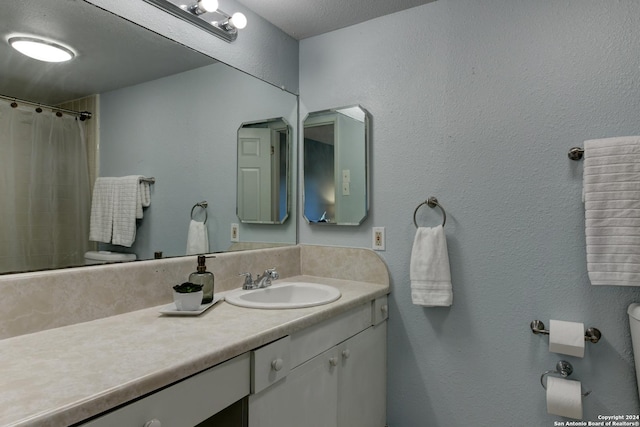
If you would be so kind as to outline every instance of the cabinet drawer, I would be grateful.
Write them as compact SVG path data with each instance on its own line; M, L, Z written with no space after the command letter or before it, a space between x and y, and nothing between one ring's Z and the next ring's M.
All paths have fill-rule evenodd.
M158 420L162 426L194 426L249 394L250 375L250 356L248 352L242 355L202 372L191 377L84 424L83 427L142 427L148 422L154 419Z
M376 325L382 322L388 318L388 301L387 296L377 298L377 299L372 302L372 325Z
M371 326L371 304L368 303L352 309L347 312L315 325L297 333L291 335L291 368L295 367L354 335Z
M290 368L290 337L288 336L264 346L251 352L251 393L257 393L268 387L288 375Z

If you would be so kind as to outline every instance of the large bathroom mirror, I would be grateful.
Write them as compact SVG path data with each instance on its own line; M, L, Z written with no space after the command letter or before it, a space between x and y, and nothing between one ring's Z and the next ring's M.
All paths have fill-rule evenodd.
M289 135L297 135L297 96L119 17L85 1L57 1L23 0L4 4L0 18L1 37L0 46L0 95L4 95L8 110L12 98L77 110L90 110L94 117L86 121L89 192L96 177L139 175L156 178L150 189L151 202L138 222L135 241L131 247L90 244L66 247L64 256L50 255L61 246L67 233L77 233L81 224L65 224L65 231L53 231L54 224L44 219L38 206L25 205L25 190L0 188L1 206L17 205L24 209L14 215L20 223L9 224L2 208L4 228L0 228L0 273L85 265L85 250L111 250L135 254L138 259L152 259L157 252L164 257L185 255L192 208L196 203L207 201L207 222L210 252L279 245L296 244L296 219L269 226L241 222L233 243L230 234L231 225L236 223L236 166L238 124L266 117L282 117L291 129ZM44 36L72 47L77 57L66 63L50 64L24 57L9 47L7 40L12 34ZM23 227L28 217L40 221L30 228L31 241L18 240L13 231ZM295 171L296 144L290 143L287 158L289 171ZM39 169L23 174L32 178L16 180L37 188ZM288 198L290 217L295 215L295 198ZM10 170L1 163L8 158L4 150L0 156L0 170ZM295 194L295 179L290 177L289 194ZM19 109L27 108L18 100Z
M238 130L237 151L237 213L239 220L243 223L270 224L283 224L289 216L290 184L290 126L284 118L276 118L242 124Z
M369 127L370 118L368 112L360 106L345 107L309 113L304 122L303 161L303 187L304 217L309 224L360 225L368 215L369 205Z

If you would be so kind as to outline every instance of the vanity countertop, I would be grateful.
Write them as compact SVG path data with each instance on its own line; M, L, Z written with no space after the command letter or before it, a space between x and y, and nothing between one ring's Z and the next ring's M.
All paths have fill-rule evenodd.
M277 282L302 281L327 284L338 288L342 294L341 298L330 304L300 309L266 310L242 308L221 301L198 317L166 316L158 313L164 306L154 307L96 320L6 339L0 341L0 426L33 426L70 425L101 413L121 404L180 380L245 352L334 316L389 292L389 286L364 282L307 276L295 276Z

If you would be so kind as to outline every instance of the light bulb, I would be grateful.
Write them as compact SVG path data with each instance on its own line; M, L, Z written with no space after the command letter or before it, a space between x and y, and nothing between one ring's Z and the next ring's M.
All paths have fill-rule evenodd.
M230 24L234 27L238 29L243 29L246 27L247 23L247 19L244 14L240 13L241 12L237 12L232 15L232 16L229 21Z
M215 12L218 7L218 0L198 0L197 2L187 7L186 10L196 15L201 15L208 12Z
M8 41L12 47L21 53L34 59L47 62L63 62L72 59L75 55L70 49L55 43L31 37L11 37Z
M217 10L218 8L218 0L199 0L198 3L199 7L206 12L213 12Z

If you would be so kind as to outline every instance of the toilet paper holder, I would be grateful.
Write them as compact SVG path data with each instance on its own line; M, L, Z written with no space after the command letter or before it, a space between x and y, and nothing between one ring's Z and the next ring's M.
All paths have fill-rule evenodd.
M592 343L597 343L602 336L601 332L596 328L588 328L585 332L585 341L588 341ZM543 322L539 320L535 320L531 322L530 327L534 334L540 334L549 335L549 331L545 329L545 326Z
M556 370L548 370L543 373L540 378L541 384L545 391L547 388L544 382L544 377L550 374L555 374L559 375L563 378L567 377L573 373L573 369L572 365L568 362L563 360L559 360L556 365ZM588 396L592 391L590 390L580 394L584 397Z

